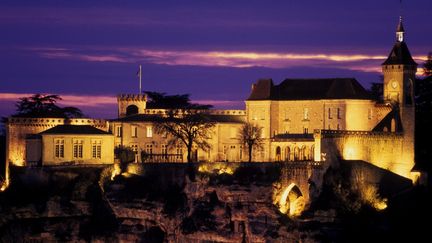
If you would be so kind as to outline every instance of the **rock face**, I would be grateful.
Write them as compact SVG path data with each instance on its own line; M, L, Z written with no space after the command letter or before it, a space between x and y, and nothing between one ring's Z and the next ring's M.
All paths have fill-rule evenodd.
M296 241L313 242L318 230L298 231L298 221L294 221L282 214L273 202L275 183L280 183L281 172L276 168L237 168L233 174L210 171L200 172L196 169L196 175L191 177L185 166L171 165L150 165L137 168L126 168L125 172L111 179L110 168L50 168L18 169L12 173L15 179L6 193L0 195L1 208L0 241L20 241L27 239L38 241L64 241L135 242L139 241L152 242L290 242Z

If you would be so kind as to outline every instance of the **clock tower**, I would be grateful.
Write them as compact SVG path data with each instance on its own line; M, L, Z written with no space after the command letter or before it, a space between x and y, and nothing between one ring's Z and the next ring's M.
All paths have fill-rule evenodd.
M384 101L394 104L398 104L401 106L414 106L414 87L415 75L417 68L417 64L413 59L405 42L405 33L402 21L400 17L396 32L396 42L386 61L382 64L382 68L384 77Z
M414 145L415 137L415 109L414 94L415 76L417 68L417 64L412 57L405 41L405 33L402 21L400 17L396 32L396 41L386 61L382 64L382 68L384 79L383 89L384 91L384 103L391 104L396 114L395 119L399 119L403 127L397 132L402 132L403 137L402 144L402 156L396 161L394 161L393 166L401 171L411 171L415 163Z

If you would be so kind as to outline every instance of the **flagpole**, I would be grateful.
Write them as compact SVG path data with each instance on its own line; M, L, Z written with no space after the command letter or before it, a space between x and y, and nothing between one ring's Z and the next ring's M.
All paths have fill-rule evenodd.
M143 66L139 65L139 93L141 96L142 92L142 67Z

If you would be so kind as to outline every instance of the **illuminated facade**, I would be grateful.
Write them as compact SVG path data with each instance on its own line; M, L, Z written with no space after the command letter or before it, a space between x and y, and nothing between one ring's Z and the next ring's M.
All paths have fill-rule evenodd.
M247 161L247 151L238 138L239 129L245 121L257 124L263 128L264 147L254 153L254 161L330 161L341 158L345 160L363 160L406 177L412 178L411 170L414 164L414 125L415 121L413 91L415 76L417 65L412 58L404 39L404 30L401 19L397 29L396 42L388 58L382 65L384 80L384 102L374 101L365 89L354 79L346 78L324 79L287 79L276 86L271 79L258 80L253 86L244 110L213 110L207 111L216 124L209 136L211 147L210 151L195 149L193 157L197 161ZM181 146L167 147L167 137L162 134L156 134L153 127L154 117L164 115L168 110L146 109L146 95L119 95L118 100L118 119L107 121L76 119L67 122L72 125L90 125L111 132L112 136L100 138L103 144L113 147L121 145L130 147L137 152L136 162L141 162L141 152L148 154L170 154L181 155L178 161L186 161L185 148ZM26 165L39 148L42 152L42 163L56 164L55 160L44 156L48 154L55 156L56 137L43 138L41 148L27 135L43 133L47 129L67 123L64 119L38 118L10 118L7 124L7 161L16 165ZM78 139L72 134L68 137L71 147ZM111 163L115 160L108 156L104 159L104 163ZM85 143L91 144L94 139L89 135ZM70 157L62 162L74 160ZM90 158L86 161L98 163ZM44 151L53 148L52 152Z

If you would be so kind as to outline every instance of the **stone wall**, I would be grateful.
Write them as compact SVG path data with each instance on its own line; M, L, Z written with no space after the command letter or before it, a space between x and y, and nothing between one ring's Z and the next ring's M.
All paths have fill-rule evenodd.
M372 132L350 131L331 131L325 130L317 132L322 136L316 138L320 140L321 148L321 153L326 161L332 161L341 158L345 160L361 160L366 161L378 167L388 170L404 177L411 178L411 170L414 164L414 160L408 158L413 158L414 150L405 150L405 140L403 134L387 132Z

